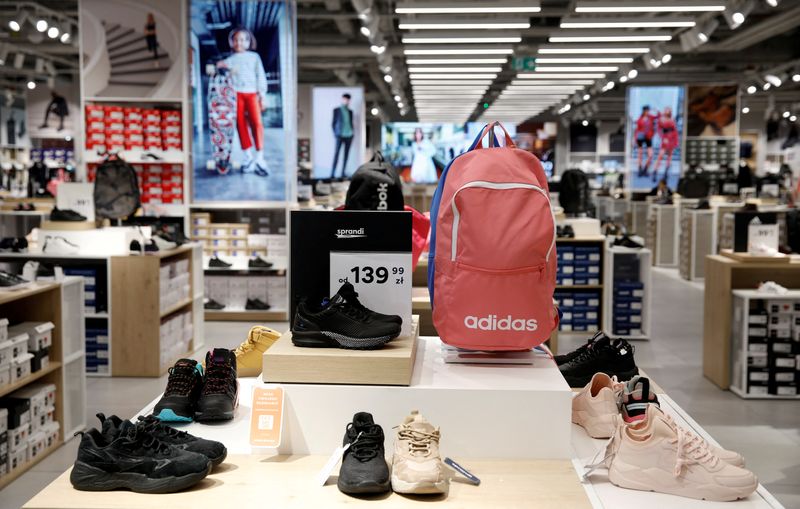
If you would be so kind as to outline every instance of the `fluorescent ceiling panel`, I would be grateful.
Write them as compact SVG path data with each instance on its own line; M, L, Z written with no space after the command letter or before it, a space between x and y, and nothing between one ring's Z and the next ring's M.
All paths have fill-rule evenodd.
M423 73L499 73L503 68L499 66L485 67L457 67L408 67L408 74Z
M513 54L513 48L509 47L448 47L446 46L434 48L418 47L412 47L406 46L403 51L405 55L466 55L470 56L477 55L508 55Z
M438 74L432 74L423 73L419 74L409 74L410 80L423 79L448 79L455 80L460 78L465 80L474 79L494 79L498 76L495 74L450 74L446 73Z
M407 65L453 65L476 64L504 64L507 62L507 58L407 58L406 61Z
M488 19L482 20L478 18L474 19L456 19L444 17L436 17L432 19L424 19L420 18L411 20L401 20L398 25L400 30L495 30L526 29L530 28L530 22L526 20L512 20Z
M536 57L536 65L543 64L588 64L621 63L632 63L634 59L633 57L574 57L562 58Z
M537 53L541 55L581 55L600 54L604 55L617 54L642 54L651 51L649 47L645 45L616 44L608 43L601 46L594 44L556 44L539 46Z
M725 10L726 4L725 0L702 0L696 1L688 0L578 0L575 7L575 12L580 13L622 13L641 12L645 13L660 12L696 12L715 11L720 12Z
M477 36L473 35L445 36L440 36L436 37L428 35L405 35L401 37L404 44L479 44L502 43L521 43L522 37L517 35L512 36L506 35L489 35Z
M612 42L659 42L668 41L672 39L671 33L663 31L623 31L607 32L590 31L575 32L571 30L562 30L551 35L548 39L550 43Z
M538 73L521 73L517 75L518 79L532 80L543 79L601 79L605 77L605 73L545 73L542 72Z
M615 72L619 70L619 66L607 65L608 66L595 65L579 66L539 66L535 69L534 73L562 73L585 72Z
M639 17L635 18L562 18L560 24L560 28L568 29L583 28L650 28L691 28L696 26L696 22L693 18L680 17L656 17L650 18Z
M541 11L540 2L528 0L519 1L511 1L507 0L491 2L463 1L440 2L427 0L415 2L403 2L396 5L395 13L400 14L496 14L519 13L536 13Z

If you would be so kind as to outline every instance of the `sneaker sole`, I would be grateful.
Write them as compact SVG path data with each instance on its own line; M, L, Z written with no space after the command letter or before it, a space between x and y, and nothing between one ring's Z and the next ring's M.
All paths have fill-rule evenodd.
M422 482L410 482L402 480L392 475L391 482L392 490L397 493L406 494L445 494L449 492L449 481L445 480L437 482L424 481Z
M209 461L207 468L203 471L180 477L171 477L160 479L148 478L145 474L131 473L110 473L81 462L76 462L70 474L70 481L74 488L83 491L106 491L120 489L127 489L139 493L153 494L178 492L190 488L202 480L210 473L212 465Z
M155 417L161 421L166 422L193 422L193 416L183 416L179 415L169 408L166 408L161 410L158 414L154 414Z
M347 494L377 494L389 492L391 489L391 482L387 479L384 483L380 483L372 481L365 482L358 484L352 484L342 483L341 481L337 482L337 486L340 492Z
M292 341L294 345L300 347L323 348L338 348L362 350L373 349L379 348L399 336L399 333L390 335L376 337L362 338L356 338L329 331L322 331L318 332L292 332Z
M668 475L659 469L644 469L640 467L626 464L615 457L608 471L608 478L611 483L622 488L663 493L696 499L725 502L746 498L756 490L758 485L757 478L751 486L737 488L706 484L689 484L678 486L660 485L659 478ZM650 475L651 470L655 475Z
M562 372L562 376L571 388L583 388L590 382L594 372L590 375L577 377L568 375ZM624 382L639 374L638 367L630 371L618 372L614 372L602 371L611 376L617 376L620 382Z

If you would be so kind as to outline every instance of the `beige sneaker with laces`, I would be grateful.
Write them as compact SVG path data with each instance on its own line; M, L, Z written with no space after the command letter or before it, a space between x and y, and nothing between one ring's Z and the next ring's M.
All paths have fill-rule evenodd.
M591 380L572 400L572 422L585 428L589 435L594 438L608 438L612 436L616 428L616 422L615 417L619 415L618 401L623 385L604 373L596 373Z
M263 363L263 353L275 343L280 338L281 334L274 330L263 326L255 326L250 329L247 339L234 350L236 357L238 377L257 377L261 374Z
M432 425L420 414L415 409L397 429L392 466L391 482L393 491L405 494L443 494L449 492L449 476L441 460L439 449L440 430Z
M619 419L620 425L609 447L610 453L608 475L611 482L619 487L677 495L691 498L718 501L731 501L746 497L755 491L758 485L757 478L752 472L725 462L712 452L707 442L678 426L662 412L648 409L647 417L641 429L636 429L636 425L624 425Z

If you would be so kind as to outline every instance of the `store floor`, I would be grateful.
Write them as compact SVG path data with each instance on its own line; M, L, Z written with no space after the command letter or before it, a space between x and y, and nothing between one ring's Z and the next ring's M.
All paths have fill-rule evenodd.
M743 400L729 392L720 390L702 376L701 359L703 295L702 285L688 283L678 278L677 271L657 269L653 271L653 340L635 343L637 363L680 405L701 425L724 446L742 453L753 471L772 494L788 508L800 507L800 404L796 401L765 401ZM87 418L92 427L97 423L94 413L101 412L128 417L150 402L165 386L166 376L159 379L91 378L87 381L88 401ZM0 509L16 509L70 466L74 460L78 440L72 440L19 479L0 492ZM206 327L206 345L234 348L245 337L250 324L207 322ZM574 348L586 339L581 337L563 337L559 338L562 351ZM286 328L286 323L268 325L280 330Z

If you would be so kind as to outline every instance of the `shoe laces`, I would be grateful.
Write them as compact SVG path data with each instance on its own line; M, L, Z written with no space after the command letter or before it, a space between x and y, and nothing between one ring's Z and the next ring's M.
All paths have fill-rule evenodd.
M370 315L370 311L365 307L359 304L360 307L354 305L348 301L346 302L337 303L335 306L347 315L359 321L366 321Z
M355 440L352 441L349 450L351 455L360 461L363 462L373 459L378 455L380 447L384 441L384 436L381 427L377 425L366 426L362 431L357 433ZM347 434L350 435L355 432L353 424L349 423L347 427Z
M175 394L180 395L188 394L192 389L195 379L195 368L191 366L184 366L182 365L169 368L169 376L167 386L164 395L167 396Z
M402 426L398 432L398 437L409 442L408 448L409 452L412 456L426 456L430 454L430 449L433 442L438 442L440 437L440 432L437 430L431 433L413 429L408 426Z
M222 364L213 362L206 365L206 376L202 394L204 395L217 394L227 394L231 392L230 382L231 376L231 366L227 363Z
M688 466L692 464L701 463L708 464L713 467L718 463L719 459L710 450L706 441L690 432L676 425L676 438L671 439L669 443L677 444L676 464L673 473L676 477L680 476L684 466Z
M256 339L254 334L249 334L245 342L241 343L240 345L235 348L234 353L237 357L246 353L250 352L254 350L257 343Z
M141 447L145 449L151 450L155 453L169 454L171 446L159 440L154 436L140 427L134 426L128 431L125 439L127 443Z
M187 432L178 430L162 423L156 418L152 416L139 416L138 419L137 427L139 427L144 431L150 433L156 432L163 433L176 438L184 438L188 436Z

